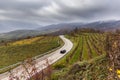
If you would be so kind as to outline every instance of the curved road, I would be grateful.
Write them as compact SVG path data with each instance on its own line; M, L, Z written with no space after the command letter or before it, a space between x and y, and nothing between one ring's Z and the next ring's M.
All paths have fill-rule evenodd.
M65 55L72 49L73 45L73 44L70 40L66 38L62 35L60 37L63 41L65 43L64 46L57 50L53 52L42 57L35 60L36 63L35 66L37 70L37 72L39 72L47 67L49 65L46 65L47 61L49 64L52 64L59 60L61 58ZM21 80L26 80L32 76L33 75L35 74L33 73L32 72L34 66L31 66L27 64L26 63L24 68L23 65L18 66L17 68L13 69L11 73L13 74L10 74L10 72L5 72L7 73L0 74L0 80L10 80L11 76L13 78L14 75L14 79L12 80L17 80L15 77L19 78ZM65 49L66 51L64 54L60 54L61 49L62 50Z

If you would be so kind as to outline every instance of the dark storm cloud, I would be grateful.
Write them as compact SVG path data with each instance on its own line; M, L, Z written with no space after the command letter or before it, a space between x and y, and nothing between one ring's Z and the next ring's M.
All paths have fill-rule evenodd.
M67 22L83 21L84 22L100 20L105 20L120 19L120 0L0 0L0 21L8 22L8 21L30 23L36 24L45 25L56 23ZM23 28L25 27L23 26L22 26ZM0 28L2 29L1 26ZM6 29L5 27L4 29Z

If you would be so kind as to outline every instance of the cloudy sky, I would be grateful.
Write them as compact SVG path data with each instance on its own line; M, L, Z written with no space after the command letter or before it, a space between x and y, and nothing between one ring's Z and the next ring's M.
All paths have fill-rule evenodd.
M3 32L16 29L25 29L29 28L31 29L39 27L40 26L24 26L24 24L27 25L25 24L31 25L29 24L42 25L46 25L59 23L68 22L89 22L103 20L119 20L120 18L120 0L0 0L0 32ZM15 25L19 23L19 24L23 24L22 26L18 25L18 26Z

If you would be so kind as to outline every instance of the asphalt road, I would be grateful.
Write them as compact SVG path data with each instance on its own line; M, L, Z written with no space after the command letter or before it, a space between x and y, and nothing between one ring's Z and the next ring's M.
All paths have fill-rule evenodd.
M49 64L53 64L54 63L60 59L65 55L72 49L73 45L73 44L70 40L66 38L62 35L59 37L63 40L64 44L63 47L62 47L59 49L51 53L39 58L35 60L35 66L31 66L28 64L23 65L25 66L21 65L12 70L11 69L11 74L10 72L6 72L2 74L0 74L0 80L10 80L10 78L14 76L14 79L12 80L17 80L16 77L20 79L18 80L26 80L32 76L33 74L34 76L34 72L32 71L34 67L36 67L36 71L39 72L44 69L49 65L45 64L48 62ZM64 49L67 51L63 54L60 53L61 50L65 50Z

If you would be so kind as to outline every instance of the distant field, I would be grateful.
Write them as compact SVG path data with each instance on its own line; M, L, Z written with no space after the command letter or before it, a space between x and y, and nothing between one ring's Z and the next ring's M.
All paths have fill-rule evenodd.
M25 60L25 59L33 57L41 54L51 50L61 45L60 44L61 41L59 37L48 36L50 37L46 36L47 37L43 36L40 36L42 37L38 37L27 39L22 40L8 43L5 45L1 45L0 48L0 68L2 68L18 62L21 61ZM59 44L58 42L59 40Z

